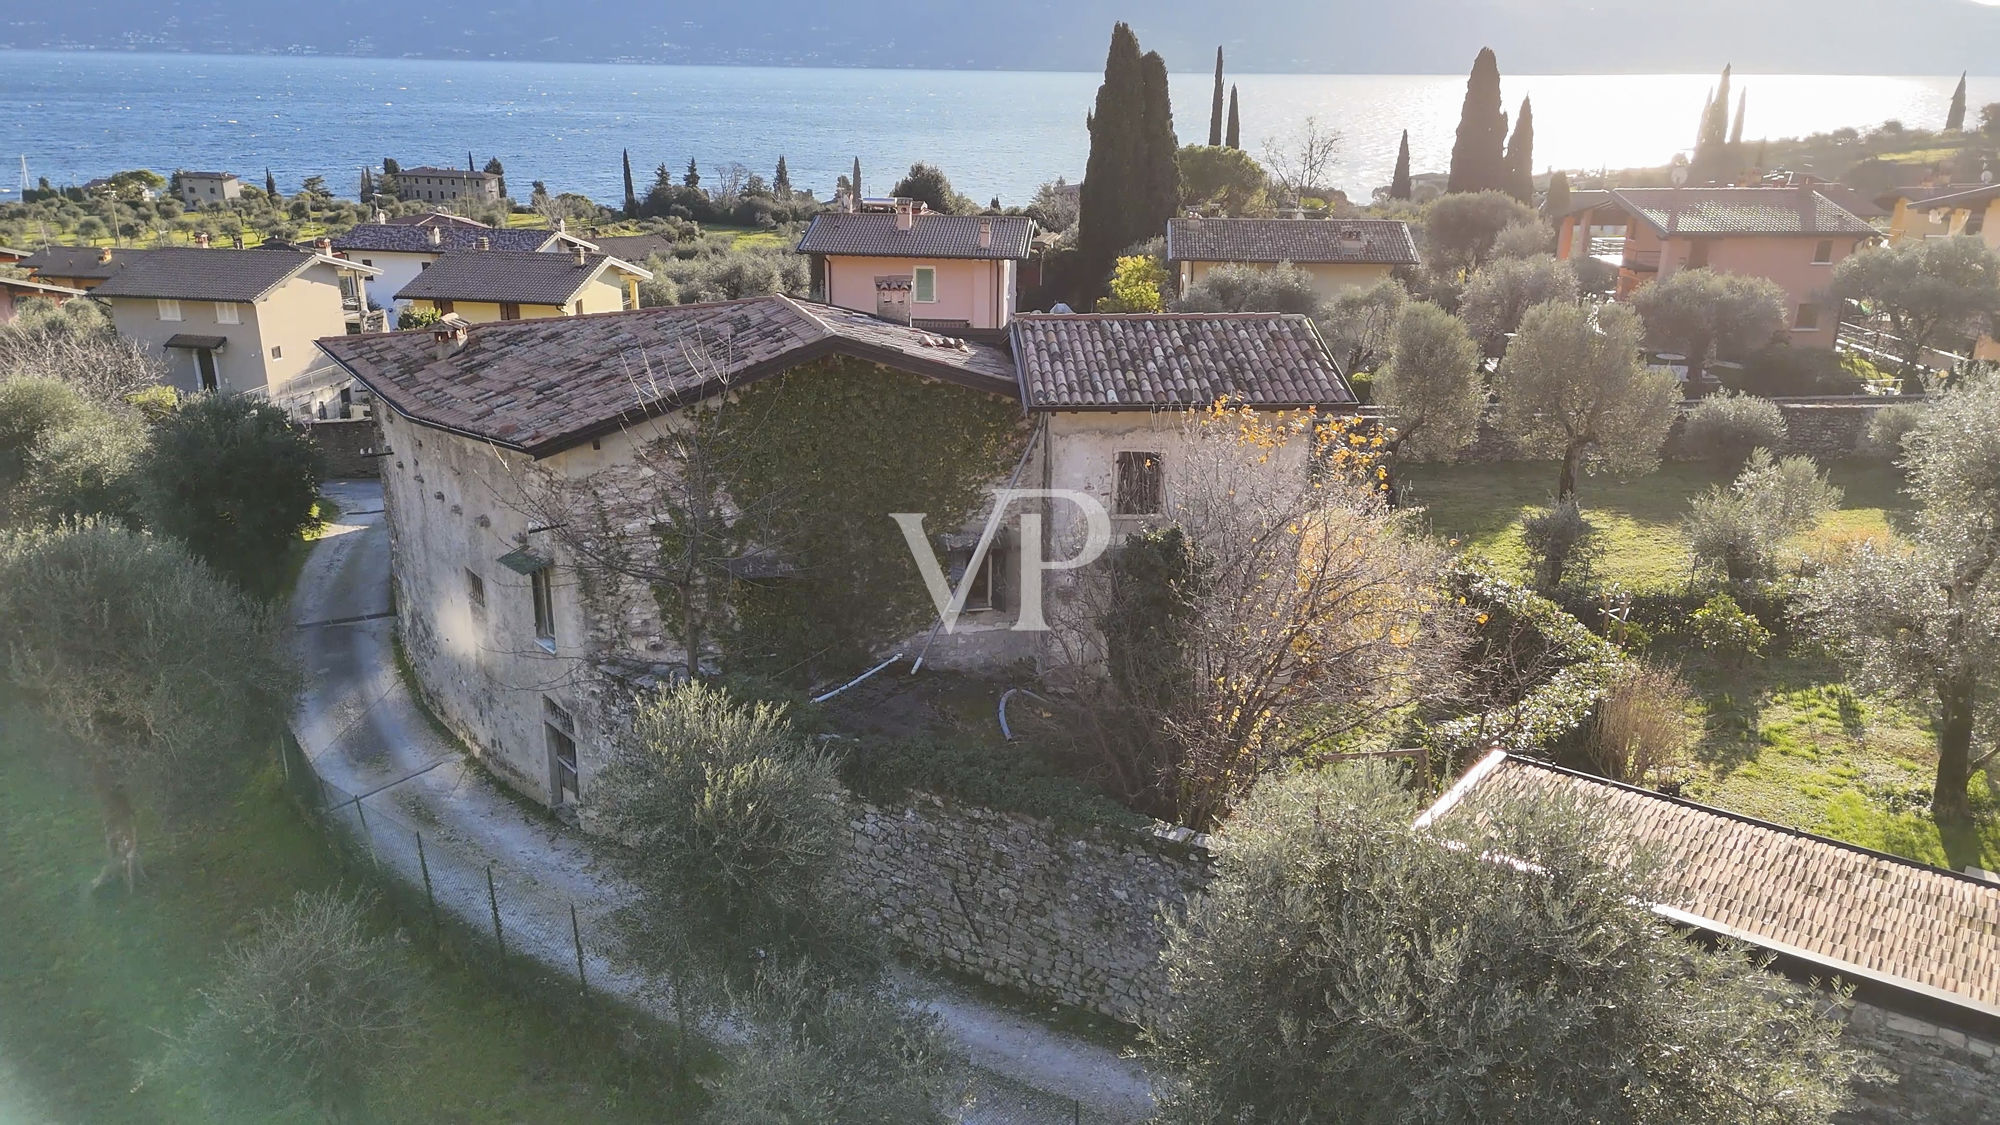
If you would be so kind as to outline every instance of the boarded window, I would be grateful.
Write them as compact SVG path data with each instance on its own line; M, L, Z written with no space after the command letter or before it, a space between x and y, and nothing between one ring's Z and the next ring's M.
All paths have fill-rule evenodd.
M544 697L545 713L545 730L550 762L552 805L565 806L574 804L580 795L580 789L574 721L570 713L548 697Z
M1120 452L1117 456L1117 470L1115 510L1118 515L1150 515L1160 513L1162 505L1162 480L1160 455L1156 452Z

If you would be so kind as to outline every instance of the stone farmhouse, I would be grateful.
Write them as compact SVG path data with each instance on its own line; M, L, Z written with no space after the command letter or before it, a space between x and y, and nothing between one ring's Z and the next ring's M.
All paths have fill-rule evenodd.
M500 175L486 172L423 166L404 169L394 176L397 191L401 198L429 203L447 202L464 199L496 203L500 198Z
M1396 268L1418 266L1420 259L1407 222L1378 219L1300 219L1214 218L1191 215L1167 221L1165 259L1177 277L1178 293L1183 295L1215 267L1234 264L1268 269L1287 262L1307 272L1321 298L1330 299L1350 290L1364 289L1389 278Z
M180 203L192 208L218 206L241 199L242 183L235 174L223 172L178 171Z
M330 337L319 346L378 398L387 450L382 465L402 637L437 713L522 791L560 808L587 790L597 751L620 730L630 683L682 675L692 658L708 666L714 646L689 654L686 630L658 591L672 577L603 565L618 543L650 548L686 519L660 499L688 470L651 452L699 429L693 408L731 402L742 417L803 400L787 429L755 440L815 501L798 501L781 487L778 504L818 503L846 511L785 511L769 518L812 534L887 536L886 547L813 587L814 560L753 536L714 566L743 597L788 598L787 590L863 589L855 613L896 623L884 646L823 669L843 680L897 649L943 667L994 669L1047 658L1045 633L1018 629L1026 549L1042 560L1074 516L1046 499L1001 514L984 556L977 550L990 513L989 489L1010 484L1085 492L1113 513L1114 531L1136 530L1171 503L1185 412L1225 395L1275 407L1352 405L1354 396L1306 318L1282 314L1016 318L1012 349L936 335L851 310L775 296L728 302L506 323L446 322L433 331ZM923 498L849 499L901 471L965 481L965 511L929 512L923 528L938 568L965 593L962 615L945 631L914 577L918 566L887 515ZM866 449L805 432L818 413L854 409L891 414ZM918 588L913 615L892 595L899 583ZM757 502L747 491L727 502L745 513Z

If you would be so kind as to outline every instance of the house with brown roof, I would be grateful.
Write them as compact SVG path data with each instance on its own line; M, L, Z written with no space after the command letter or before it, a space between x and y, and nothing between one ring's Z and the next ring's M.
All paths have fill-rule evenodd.
M596 245L569 234L565 229L495 228L449 215L410 216L392 221L378 215L378 222L358 225L331 240L331 252L379 271L368 283L365 296L369 306L387 311L391 320L408 305L395 296L446 253L475 250L558 253L573 253L578 247L595 251Z
M108 264L116 268L89 293L107 305L118 333L138 341L165 361L170 384L181 390L260 394L306 411L316 402L290 403L293 384L309 382L327 365L313 343L320 337L348 332L352 321L342 294L354 275L366 276L374 271L342 258L280 250L171 249L118 250Z
M1614 188L1576 203L1558 222L1558 257L1592 257L1591 241L1622 227L1616 299L1626 300L1642 286L1683 269L1701 268L1770 280L1786 292L1789 338L1795 346L1833 348L1841 311L1828 292L1833 270L1845 257L1878 236L1874 227L1807 183L1794 186L1698 188Z
M85 291L17 276L0 275L0 325L12 320L29 301L44 300L60 305L73 298L85 296Z
M935 331L997 340L1018 308L1018 269L1031 255L1037 225L1025 216L949 215L928 211L920 201L894 200L893 209L826 212L816 215L795 248L812 259L815 292L830 304Z
M111 276L124 263L118 257L119 253L128 254L132 251L119 252L110 247L68 246L47 246L18 260L19 267L28 271L36 280L69 288L89 291Z
M616 311L638 308L638 284L653 277L650 271L605 254L591 252L577 244L569 254L474 249L443 254L395 294L396 302L447 314L455 314L474 324Z
M1913 240L1970 236L1980 238L1988 247L2000 252L2000 184L1991 182L1896 188L1876 201L1890 209L1888 242L1893 246ZM1990 334L1983 334L1974 345L1973 359L2000 360L2000 341Z
M1419 256L1407 222L1378 219L1301 219L1215 218L1191 215L1167 221L1164 258L1178 276L1178 292L1183 295L1210 271L1225 264L1269 268L1286 262L1310 274L1316 290L1326 299L1388 279L1396 268L1418 266Z
M1596 804L1638 848L1653 849L1662 863L1661 901L1647 904L1659 918L1698 939L1736 941L1772 958L1772 968L1811 986L1846 985L1855 991L1849 1034L1900 1074L1899 1104L1925 1106L1928 1121L1988 1121L2000 1113L2000 1089L1993 1088L1991 1060L2000 1057L2000 882L1994 877L1957 872L1496 750L1476 764L1418 819L1416 826L1449 839L1456 819L1475 814L1479 801L1573 799ZM1871 1115L1863 1120L1906 1119Z

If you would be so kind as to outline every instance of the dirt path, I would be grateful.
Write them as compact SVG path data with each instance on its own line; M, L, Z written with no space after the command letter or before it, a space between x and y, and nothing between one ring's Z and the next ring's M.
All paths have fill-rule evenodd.
M299 581L291 613L308 682L292 726L344 821L367 839L380 865L418 887L427 874L440 907L485 930L498 901L508 951L529 953L555 970L574 975L581 945L587 983L643 1001L645 979L618 955L605 922L629 890L597 863L594 842L518 801L465 759L455 742L441 733L398 677L393 656L388 539L378 483L337 481L326 488L343 513L312 552ZM1068 1125L1079 1120L1107 1123L1141 1121L1151 1109L1151 1089L1140 1067L1107 1047L1048 1028L1029 1017L927 977L904 972L903 983L955 1033L977 1070L977 1101L964 1120L982 1125Z

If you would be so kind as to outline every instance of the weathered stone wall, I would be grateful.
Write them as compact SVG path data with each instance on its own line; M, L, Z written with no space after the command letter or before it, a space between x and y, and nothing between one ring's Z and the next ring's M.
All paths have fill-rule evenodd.
M1210 878L1205 840L1183 829L1082 835L1030 816L960 806L921 794L899 809L856 802L851 823L855 846L844 879L871 907L872 920L910 955L1044 1000L1060 1002L1132 1023L1164 994L1166 983L1160 964L1162 911L1178 911Z
M386 448L381 430L373 418L316 421L310 424L308 430L312 442L326 460L326 476L337 479L372 478L380 475L381 452Z
M1918 1121L1941 1125L1987 1125L2000 1119L2000 1052L1992 1041L1857 1002L1848 1021L1847 1041L1864 1049L1888 1075L1855 1081L1856 1104L1835 1118L1842 1125L1884 1125Z
M1822 461L1855 457L1872 419L1879 411L1914 400L1890 396L1858 396L1848 397L1775 399L1787 422L1788 440L1779 455L1807 455ZM1488 406L1475 441L1458 459L1467 461L1496 462L1525 460L1499 427L1499 407ZM1669 435L1663 454L1667 460L1693 460L1682 439L1683 427L1678 419ZM1372 416L1381 413L1372 406L1363 412ZM1682 403L1682 418L1692 404Z

